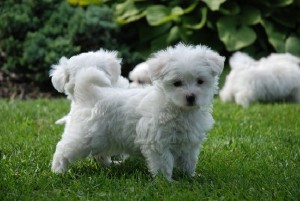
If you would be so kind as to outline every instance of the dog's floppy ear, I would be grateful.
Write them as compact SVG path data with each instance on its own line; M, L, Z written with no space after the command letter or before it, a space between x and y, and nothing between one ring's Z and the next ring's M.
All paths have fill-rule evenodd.
M152 82L158 79L162 76L163 76L163 71L165 66L167 65L169 58L164 50L163 50L154 54L153 57L146 61L149 67L149 72L150 78Z
M112 83L116 83L117 82L119 77L121 73L121 62L122 60L118 58L117 57L117 52L109 52L113 55L110 56L112 57L107 60L109 68L105 70L109 71L107 73L111 76L110 80L111 78Z
M218 53L212 50L208 47L204 45L198 45L194 47L198 55L198 57L204 59L208 64L211 68L213 77L214 76L217 76L221 74L223 70L224 67L225 57L220 56Z
M67 69L67 63L68 59L66 57L62 57L59 62L59 64L55 65L52 66L50 71L50 75L52 83L54 87L57 91L62 93L65 91L64 88L65 84L69 81L69 73Z
M118 80L121 73L121 65L122 59L119 59L118 56L118 52L116 51L110 51L102 49L101 49L96 52L95 53L95 57L99 57L101 60L99 61L101 61L99 65L102 66L101 70L108 74L109 77L108 77L112 83L113 84L117 83Z
M220 56L218 53L212 51L212 52L206 55L208 61L212 69L212 72L213 76L219 76L222 72L224 67L225 57Z

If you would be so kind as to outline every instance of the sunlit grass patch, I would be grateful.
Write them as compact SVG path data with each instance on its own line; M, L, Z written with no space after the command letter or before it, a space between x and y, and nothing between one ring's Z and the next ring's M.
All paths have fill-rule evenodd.
M53 174L50 170L50 165L56 144L60 138L64 127L53 123L69 111L69 101L62 99L51 100L14 101L10 102L0 99L0 200L30 200L34 197L38 200L199 200L204 199L223 200L297 200L300 196L300 123L299 119L300 105L279 103L273 104L254 104L246 109L231 103L222 103L216 98L213 115L216 121L214 128L207 134L208 138L200 154L196 178L188 178L175 172L175 181L171 183L160 177L152 179L143 160L130 159L123 164L106 168L99 166L91 159L86 159L71 165L69 171L64 175Z

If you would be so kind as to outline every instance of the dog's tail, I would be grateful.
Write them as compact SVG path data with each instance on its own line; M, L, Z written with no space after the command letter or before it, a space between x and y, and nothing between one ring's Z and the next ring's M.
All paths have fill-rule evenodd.
M67 69L68 64L68 60L66 57L62 57L57 65L53 65L51 66L50 75L52 83L54 87L57 91L61 93L65 93L65 85L68 81L69 77L68 67Z
M90 68L81 69L76 76L76 81L74 91L74 100L76 104L78 104L86 106L93 106L99 99L101 95L100 91L99 91L101 87L112 87L112 85L111 81L108 77L103 71L99 71L96 67L88 67Z

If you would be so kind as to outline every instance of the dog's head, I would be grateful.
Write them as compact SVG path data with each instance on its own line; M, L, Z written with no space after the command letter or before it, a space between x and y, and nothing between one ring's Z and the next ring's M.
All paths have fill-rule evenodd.
M173 102L176 106L184 108L189 108L202 105L210 105L215 91L217 79L223 69L225 58L205 46L199 45L195 46L185 45L181 43L177 45L155 53L152 58L148 60L150 76L153 83L162 90L168 101Z
M149 72L148 68L149 68L148 64L145 62L143 62L135 66L135 68L129 73L129 77L132 82L130 85L131 88L140 87L146 85L151 84L150 75L149 77Z

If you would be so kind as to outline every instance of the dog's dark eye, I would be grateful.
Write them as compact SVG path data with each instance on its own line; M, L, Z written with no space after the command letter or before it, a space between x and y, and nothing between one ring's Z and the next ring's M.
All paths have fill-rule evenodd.
M200 79L198 79L197 82L197 84L201 85L201 83L202 85L204 81Z
M178 87L182 86L182 82L180 81L176 81L172 84L176 87Z

